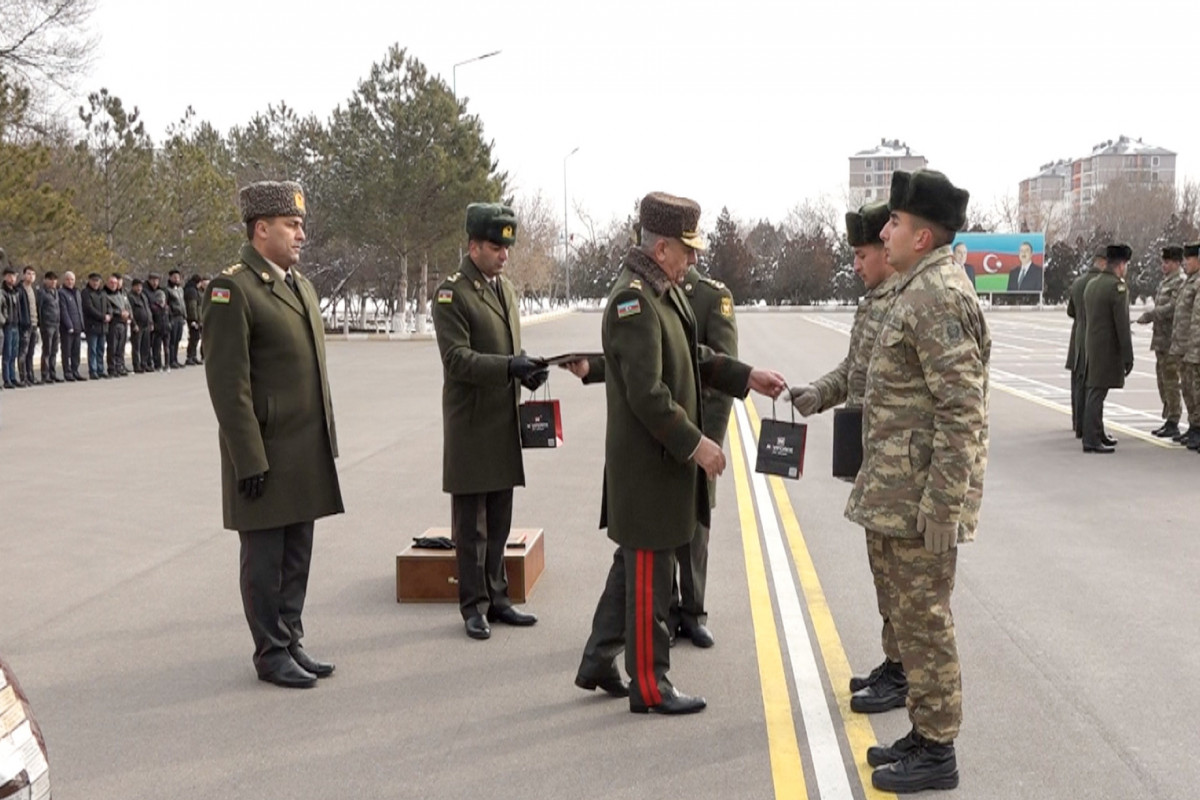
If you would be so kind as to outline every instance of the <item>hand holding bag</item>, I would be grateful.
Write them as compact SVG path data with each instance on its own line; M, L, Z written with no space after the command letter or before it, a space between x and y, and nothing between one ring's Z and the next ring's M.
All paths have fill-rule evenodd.
M551 399L547 380L544 399L540 400L534 399L537 391L531 392L529 400L519 405L519 418L522 448L528 449L541 448L557 448L563 446L563 436L560 404L558 399Z
M789 401L788 405L791 409L791 422L775 419L775 401L772 402L772 418L762 420L760 430L755 470L759 473L772 474L791 479L797 479L802 476L807 432L807 424L795 420L795 409Z

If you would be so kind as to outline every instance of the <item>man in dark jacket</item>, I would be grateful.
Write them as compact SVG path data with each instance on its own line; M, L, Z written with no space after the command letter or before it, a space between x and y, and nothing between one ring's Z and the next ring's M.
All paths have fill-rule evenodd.
M1103 405L1110 388L1123 388L1125 378L1133 370L1134 356L1131 339L1128 295L1124 277L1132 254L1129 245L1115 244L1107 246L1105 271L1096 276L1087 286L1084 296L1086 315L1087 391L1084 415L1082 450L1086 453L1113 453L1116 440L1105 434L1103 422Z
M58 289L60 310L60 330L63 370L65 381L79 381L83 379L79 372L80 363L81 339L84 328L81 293L76 287L76 278L73 272L68 271L63 274L63 285Z
M1073 319L1067 352L1066 367L1071 373L1071 392L1072 426L1077 439L1083 437L1084 408L1087 394L1086 381L1086 309L1084 305L1084 293L1089 283L1105 269L1106 248L1102 247L1094 254L1092 266L1073 281L1068 294L1067 315Z
M151 334L151 345L153 370L169 371L171 362L169 351L171 327L169 303L166 290L160 286L160 277L158 273L151 272L148 277L145 289L150 307L152 321ZM146 363L143 369L150 369L151 365Z
M59 301L57 273L48 270L43 277L43 286L36 292L39 324L42 347L41 370L41 383L48 384L63 381L56 375L56 362L58 351L61 316Z
M93 379L109 377L105 371L105 351L107 327L110 319L106 297L101 285L101 275L95 271L88 275L87 286L81 291L84 321L84 330L86 335L88 352L89 378Z
M183 290L188 334L186 365L199 365L203 362L198 356L198 347L201 337L202 293L206 287L206 282L197 274L193 274L189 279Z
M39 290L34 287L36 272L33 267L27 266L22 270L20 287L24 293L24 309L22 314L21 335L18 358L18 371L20 379L27 386L37 383L34 378L34 355L39 339L40 324L38 294Z
M115 377L125 377L128 373L125 361L125 348L127 343L128 323L130 316L130 302L121 285L122 279L119 274L114 273L109 276L105 292L105 299L107 303L110 320L107 336L108 360L108 375Z
M2 371L3 387L8 390L25 385L19 380L17 365L21 335L20 331L21 309L24 292L17 284L17 275L15 270L6 266L3 270L3 282L0 286L0 320L3 326L2 349Z
M170 325L169 346L169 367L174 368L183 368L178 359L178 349L183 336L186 317L186 303L180 270L172 269L168 274L168 284L165 291L168 299Z
M138 374L151 371L151 338L153 323L148 296L144 291L142 279L134 278L129 296L131 319L131 347L134 372Z

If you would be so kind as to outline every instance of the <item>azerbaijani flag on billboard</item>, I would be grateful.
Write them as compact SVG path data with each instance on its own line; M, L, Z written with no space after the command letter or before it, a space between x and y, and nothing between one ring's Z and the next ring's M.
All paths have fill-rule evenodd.
M1044 233L968 233L957 233L953 246L954 259L962 266L974 283L977 293L1041 293L1043 288L1044 252Z

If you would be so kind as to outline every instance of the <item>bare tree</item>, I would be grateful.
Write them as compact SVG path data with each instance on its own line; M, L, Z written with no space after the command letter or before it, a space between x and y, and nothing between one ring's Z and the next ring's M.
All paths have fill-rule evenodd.
M47 81L59 87L67 87L87 64L96 42L85 30L85 24L94 10L95 0L0 0L0 70L8 72L25 84L34 86Z
M540 191L536 195L518 197L514 205L519 223L517 243L511 248L509 264L506 268L506 273L523 299L535 297L549 297L553 289L558 266L554 251L561 240L561 232L549 203Z

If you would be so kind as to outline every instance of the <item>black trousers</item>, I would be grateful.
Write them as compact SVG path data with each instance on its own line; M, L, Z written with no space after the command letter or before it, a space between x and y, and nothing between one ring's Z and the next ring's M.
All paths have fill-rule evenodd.
M115 320L109 324L107 335L107 367L109 374L116 375L127 371L125 363L125 350L128 334L128 326L119 320Z
M17 364L20 380L28 385L34 383L34 355L39 339L39 329L31 326L21 329Z
M134 371L150 370L152 359L150 345L152 332L145 327L138 327L131 335L131 352Z
M455 544L458 572L460 608L464 620L486 611L480 606L486 603L496 611L513 605L508 595L508 584L504 561L505 548L511 527L513 489L499 491L479 494L452 495L451 524L452 538Z
M672 595L668 623L672 630L680 628L690 629L707 623L707 614L704 604L708 558L709 528L698 523L692 540L676 549L675 555L678 566L678 576L672 587Z
M291 658L289 651L299 646L303 633L301 617L305 601L312 551L314 522L308 521L277 528L239 532L241 542L240 561L240 588L245 616L255 645L253 661L259 674L264 675L279 669Z
M1077 437L1082 437L1087 390L1085 381L1086 377L1085 369L1074 368L1071 375L1071 392L1072 424Z
M59 327L55 325L41 328L42 353L41 362L41 380L45 382L56 378L56 367L59 345Z
M79 376L81 349L82 334L80 330L71 332L61 332L61 348L64 377L68 375Z
M667 624L671 586L675 568L675 550L646 550L618 547L594 615L591 633L585 647L579 670L581 676L599 679L619 675L615 659L624 649L626 670L630 677L630 703L650 706L658 705L673 688L667 675L670 665L670 650Z
M169 332L169 359L168 366L173 367L179 365L178 356L179 345L182 340L185 323L184 318L178 317L172 317Z
M201 331L198 324L194 325L189 323L187 330L187 360L192 361L196 360L201 336Z
M1088 387L1086 391L1086 400L1083 418L1083 446L1088 447L1093 447L1101 445L1101 441L1105 434L1103 419L1103 406L1110 389Z
M170 340L170 332L169 327L161 326L157 325L151 333L151 340L152 360L154 369L161 369L170 366L168 352Z

